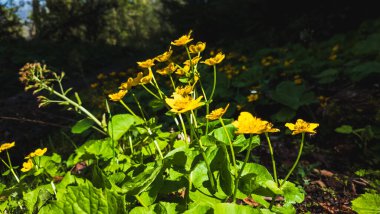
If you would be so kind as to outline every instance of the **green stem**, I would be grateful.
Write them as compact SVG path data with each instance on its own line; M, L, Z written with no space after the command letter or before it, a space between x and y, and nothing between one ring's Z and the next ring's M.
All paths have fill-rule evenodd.
M59 97L63 99L69 103L77 108L84 113L91 119L99 126L103 129L102 124L96 117L85 108L77 103L73 101L64 95L56 91L52 88L48 86L45 84L43 84L45 88L46 88L51 92L52 92Z
M168 76L169 75L171 82L172 85L175 92L176 87L173 79L171 74L169 72Z
M17 182L20 183L20 181L18 177L14 171L13 168L10 158L8 151L6 151L7 156L9 165L9 168L12 173L14 176Z
M158 91L160 97L163 101L162 93L161 89L160 89L158 84L152 71L150 67L149 66L149 71L152 72L152 77L154 84Z
M132 139L130 135L128 135L129 141L131 152L132 155L134 155L134 151L132 141Z
M140 104L140 103L134 93L132 93L132 95L134 99L137 104L143 118L146 123L146 120L144 112Z
M187 134L185 125L183 119L181 115L181 113L177 114L179 115L180 120L184 134L184 137L185 139L184 140L186 144L188 139L187 138Z
M214 65L213 68L214 79L212 91L210 96L208 104L210 104L212 101L216 86L217 75L216 72L216 65Z
M302 133L301 145L300 146L297 158L291 169L288 173L285 178L282 182L280 186L280 187L285 183L292 173L296 167L300 159L302 152L304 143L305 133Z
M231 152L232 159L234 168L235 168L235 174L238 170L238 169L236 165L236 161L234 151L232 142L228 132L226 128L222 118L219 118L220 121L223 127L229 141L230 148ZM236 173L235 176L236 178Z
M164 159L163 155L161 151L157 141L153 138L154 143L159 154L161 159ZM150 128L148 126L147 129L150 136L154 135L153 134Z
M134 116L137 117L137 115L125 104L123 100L118 101Z
M277 186L279 186L278 178L277 176L276 165L274 157L273 149L271 143L268 133L266 132L265 134L267 142L268 142L268 144L270 152L272 164L273 172L275 181Z
M233 196L233 202L237 203L236 199L236 195L237 191L240 178L244 170L246 163L247 163L250 156L250 154L252 147L251 149L252 143L252 133L250 136L250 140L249 145L245 159L243 164L241 168L235 181L235 184Z
M160 97L159 97L155 94L143 84L141 84L144 89L149 93L156 98L156 99L161 100Z

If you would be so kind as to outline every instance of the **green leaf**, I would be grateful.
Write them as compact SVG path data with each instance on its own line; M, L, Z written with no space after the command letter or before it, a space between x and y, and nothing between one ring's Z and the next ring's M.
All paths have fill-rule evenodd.
M349 78L353 81L359 81L363 79L372 74L379 74L380 72L380 62L365 62L367 63L362 63L352 68L353 69L346 70L346 73L351 77Z
M294 118L295 114L296 116L296 112L295 110L288 107L282 107L278 112L271 116L272 121L283 122L289 121Z
M83 118L85 119L80 120L71 128L71 132L75 134L79 134L85 131L91 127L94 123L94 121L88 118Z
M164 102L160 100L155 99L149 102L149 106L155 111L158 111L164 108L165 106Z
M157 176L153 183L151 184L149 189L145 191L140 194L140 198L146 206L148 206L154 203L160 190L163 185L163 177L161 176Z
M129 213L132 214L154 214L158 213L163 214L176 214L178 213L177 208L178 204L174 203L164 202L160 202L152 205L148 207L136 207L132 209Z
M87 181L76 186L69 186L64 190L58 191L56 196L57 200L47 204L47 205L42 207L38 214L44 214L55 213L59 214L63 213L67 214L86 213L112 214L117 213L126 213L125 206L126 208L125 200L124 196L119 195L112 191L107 189L103 190L95 188L91 183Z
M249 206L240 205L232 203L219 203L214 205L214 213L223 214L239 213L240 214L260 214L260 210L259 209L255 209Z
M339 71L338 70L333 68L329 68L316 75L313 76L318 79L318 83L323 84L325 84L333 82L336 80L339 73Z
M283 195L286 203L291 203L291 204L295 203L299 203L303 202L305 194L301 187L296 187L295 184L288 181L286 181L284 185L281 188L282 192L283 190ZM280 179L280 183L282 182Z
M119 114L114 116L113 116L111 120L108 125L108 130L109 134L114 140L118 140L129 130L131 126L136 125L142 124L143 120L140 118L136 116L134 116L130 114Z
M293 82L289 81L284 81L280 83L272 93L272 99L276 101L277 102L289 107L294 110L296 110L301 106L310 104L316 102L316 98L313 92L310 92L306 90L304 85L295 85Z
M25 204L29 212L30 213L37 212L46 203L50 200L54 198L53 190L51 184L46 184L48 185L39 186L33 190L26 193L24 195L23 199L25 200Z
M118 142L114 142L109 138L105 138L107 139L94 140L90 140L83 144L82 146L75 150L76 154L76 155L70 162L70 164L75 164L84 159L94 158L107 160L111 159L114 155L114 147L117 143Z
M2 183L0 183L0 195L2 192L6 187L7 186Z
M343 125L341 126L336 128L335 131L335 132L343 134L349 134L353 132L352 126L348 125Z
M233 124L229 124L225 126L225 129L222 127L216 129L212 132L214 136L217 140L222 142L227 145L229 145L229 141L226 132L227 130L228 136L229 134L231 140L233 139L235 130L236 130L235 126L231 125Z
M360 214L369 214L380 213L380 194L369 193L365 193L354 200L352 202L352 209Z
M130 195L137 195L144 191L146 191L150 186L156 178L158 175L159 177L162 172L163 168L163 164L159 162L155 163L154 162L150 162L144 166L143 165L139 168L135 169L132 173L134 173L132 174L139 173L131 179L125 182L122 186L122 191Z
M245 194L248 195L253 193L261 195L261 194L265 195L273 192L269 190L270 185L269 181L273 181L273 179L271 175L267 169L263 166L258 164L252 163L247 163L243 171L241 176L242 176L239 183L239 190ZM237 166L241 167L242 166L242 162L238 161L239 165Z
M184 212L184 214L203 214L212 213L212 206L211 208L208 204L200 202L201 203L194 203L190 204L189 209Z

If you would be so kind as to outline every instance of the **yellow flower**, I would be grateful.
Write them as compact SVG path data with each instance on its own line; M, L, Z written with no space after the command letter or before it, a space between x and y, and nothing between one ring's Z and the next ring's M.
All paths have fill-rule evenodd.
M320 125L317 123L310 123L303 121L305 120L299 119L298 119L295 124L290 123L286 123L285 126L289 128L292 132L292 135L295 135L301 133L310 133L314 134L317 132L313 129L315 129Z
M295 60L293 59L289 60L285 60L284 63L284 67L288 67L292 64L293 64Z
M138 67L145 68L149 68L153 66L154 66L154 59L147 59L147 60L139 62L136 63L140 66Z
M253 102L257 100L258 100L259 97L258 94L251 94L248 96L247 97L248 102Z
M157 60L159 62L164 62L168 60L169 60L169 59L171 56L173 52L171 49L171 48L170 46L169 50L158 56L153 59Z
M190 69L190 66L186 65L182 68L178 68L176 72L175 73L181 76L182 76L188 73Z
M191 96L185 96L185 97L179 94L175 93L171 96L174 98L166 98L165 100L167 104L171 107L171 111L175 113L183 113L188 111L193 110L203 105L204 103L199 101L204 97L202 96L198 97L195 101Z
M37 156L41 156L45 154L47 150L47 148L44 148L42 149L39 148L37 149L33 152L32 152L24 159L29 159Z
M276 128L273 128L273 124L269 122L266 124L264 131L263 129L264 134L266 132L279 132L280 130Z
M191 64L194 65L198 64L199 60L200 62L201 57L197 56L193 58L192 57ZM189 66L190 66L190 62L191 61L187 60L182 64Z
M224 108L219 108L215 110L213 110L210 114L206 115L206 118L210 120L216 120L220 118L224 115L227 110L229 106L229 104L226 104L228 105Z
M294 79L294 83L297 85L298 85L302 84L303 80L301 79Z
M186 87L178 87L175 89L175 93L180 95L182 96L186 96L190 94L193 90L193 87L189 85L184 86Z
M261 64L266 67L267 66L269 66L274 63L274 58L272 56L268 56L261 59Z
M119 88L119 89L128 91L129 90L131 89L133 85L133 80L134 82L133 78L129 77L127 81L127 82L122 83Z
M219 52L216 56L208 59L203 62L205 64L211 66L221 63L225 57L225 55L221 52Z
M111 94L108 95L111 100L116 102L121 100L127 93L129 91L125 90L119 90L119 92Z
M331 54L328 58L329 60L334 61L337 59L337 54Z
M140 83L141 84L145 84L150 83L153 77L153 74L151 70L150 69L148 75L141 78Z
M247 112L241 112L238 118L238 120L233 122L232 124L239 129L234 133L239 134L261 134L266 132L275 131L275 129L272 129L272 125L268 125L268 121L264 121L259 118L253 116L251 113Z
M172 42L171 43L172 45L179 46L183 46L192 41L193 39L192 40L191 35L192 31L191 31L187 34L189 35L184 35L179 38L180 39L175 40Z
M177 68L174 63L170 63L169 65L162 69L155 71L161 75L167 75L171 74L176 71Z
M204 42L198 42L194 45L190 45L189 48L190 53L194 53L193 54L202 52L202 50L203 52L206 46L206 43Z
M338 51L340 47L339 44L337 44L330 50L333 52L337 52Z
M33 164L32 159L28 159L28 161L23 163L23 168L21 170L22 172L26 172L31 170L33 168Z
M94 88L98 87L99 84L97 83L94 83L90 84L91 89L92 88Z
M11 142L13 143L5 143L0 146L0 152L5 151L3 150L7 150L15 146L15 142Z
M97 79L102 80L102 79L106 79L107 77L105 74L101 73L97 75Z

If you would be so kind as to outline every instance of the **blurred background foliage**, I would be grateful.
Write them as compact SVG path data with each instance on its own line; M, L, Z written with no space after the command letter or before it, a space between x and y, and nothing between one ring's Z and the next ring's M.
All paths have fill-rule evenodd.
M49 65L53 70L66 72L68 77L66 84L85 94L85 101L96 109L101 102L104 106L104 98L131 74L136 73L136 62L156 55L167 49L170 41L192 29L194 38L206 42L209 50L217 51L214 47L220 47L227 55L228 62L221 67L220 84L224 86L218 89L216 96L222 102L232 102L229 116L233 117L235 112L247 110L277 122L289 121L300 115L314 121L323 123L318 146L338 152L357 152L358 148L363 151L362 161L366 162L365 156L374 146L379 152L378 135L380 117L378 77L380 65L380 26L378 8L373 1L348 2L341 0L324 2L318 1L230 0L25 0L0 0L0 96L0 139L56 146L60 142L64 143L70 136L62 135L62 129L66 132L75 121L72 115L54 107L42 110L36 108L37 103L22 91L17 72L26 62L40 61ZM334 133L334 129L346 124L354 129L366 130L361 132L362 138L358 138L346 131ZM380 164L373 151L371 164ZM312 148L310 153L317 154L318 148Z

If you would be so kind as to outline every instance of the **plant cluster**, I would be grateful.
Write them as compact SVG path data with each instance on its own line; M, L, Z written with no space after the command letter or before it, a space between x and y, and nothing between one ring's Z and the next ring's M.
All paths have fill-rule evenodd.
M295 135L302 135L297 158L284 178L278 177L275 159L270 136L281 131L271 123L253 115L249 112L241 112L236 120L223 117L228 110L229 104L224 107L216 108L214 97L215 90L218 85L217 67L226 57L221 51L210 58L202 58L206 47L206 42L194 43L190 33L172 41L169 50L157 56L137 63L142 70L121 84L118 91L108 95L109 100L119 103L128 113L113 115L109 104L106 99L107 112L99 119L84 107L78 93L63 89L62 82L65 73L57 74L39 63L27 64L20 70L20 79L25 85L25 89L39 94L40 106L56 103L65 106L85 116L73 126L72 133L81 133L92 127L105 137L88 141L76 148L67 160L62 160L59 154L44 155L47 149L38 149L26 156L27 161L23 165L21 178L16 172L18 168L11 165L8 149L14 146L14 142L2 144L0 152L6 151L8 163L1 159L18 183L1 184L1 211L8 212L49 213L79 212L94 213L134 213L149 212L162 213L166 212L217 213L243 212L258 213L295 213L294 204L302 202L304 198L304 190L289 180L301 157L306 134L316 134L317 123L308 123L301 119L284 125ZM144 102L140 102L133 91L140 86L155 100L157 106L167 110L164 116L173 119L175 126L172 130L165 130L165 125L158 122L160 117L149 116L146 110L147 106ZM270 171L262 165L252 162L251 153L253 149L261 144L260 136L264 137L270 149L272 167ZM182 49L188 57L187 61L177 62L172 60L172 53ZM212 90L205 90L203 83L203 73L212 72ZM123 100L127 96L131 96L135 99L134 109ZM157 77L168 78L170 86L159 84ZM246 200L255 200L254 206L247 205Z

